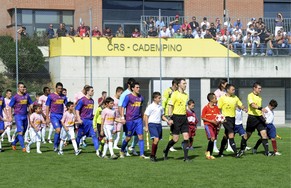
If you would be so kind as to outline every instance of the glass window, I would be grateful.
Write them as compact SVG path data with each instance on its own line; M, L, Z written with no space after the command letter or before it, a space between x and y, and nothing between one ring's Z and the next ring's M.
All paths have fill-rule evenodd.
M62 22L66 24L67 25L73 25L73 20L74 22L73 17L73 11L62 11Z
M22 16L22 24L32 24L33 18L32 10L22 10L21 14Z
M271 2L266 3L265 1L264 6L264 17L275 18L277 13L280 12L282 12L284 18L291 18L291 3L280 3L276 2L269 3Z
M131 10L142 9L142 5L143 1L141 0L103 0L103 9L127 9Z
M60 23L60 20L59 11L45 11L37 10L39 11L35 11L35 23L48 23L46 24L53 23Z

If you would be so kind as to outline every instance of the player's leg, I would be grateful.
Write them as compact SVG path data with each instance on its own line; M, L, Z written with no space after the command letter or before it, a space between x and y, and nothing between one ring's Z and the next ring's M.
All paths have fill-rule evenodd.
M62 126L60 134L60 141L58 155L63 155L63 150L65 139L66 137L67 139L67 134L68 134L66 130L65 132L65 130Z
M41 135L42 143L45 144L46 144L45 136L46 132L46 124L42 124Z
M282 154L278 152L276 138L277 133L276 135L276 129L274 125L272 124L268 124L267 127L267 135L270 139L271 138L272 145L274 153L274 155L280 155Z
M36 134L35 138L37 151L35 151L39 154L41 154L42 153L40 149L41 143L41 130L40 130L36 132Z
M50 143L52 143L51 138L52 133L54 129L52 123L51 123L47 126L49 126L48 141Z
M99 155L99 151L98 150L99 146L99 142L96 134L94 131L93 126L93 121L91 120L85 120L84 123L85 123L84 125L87 130L84 132L88 133L84 135L91 137L89 136L91 136L92 140L92 142L94 146L96 153L96 155Z
M11 125L8 125L6 129L7 136L8 138L8 142L11 143L12 142L11 137Z
M140 150L140 157L144 159L149 159L149 157L146 157L144 153L144 146L143 131L143 123L142 118L138 118L140 119L134 120L134 128L133 132L137 134L138 136L138 142Z
M0 121L0 137L4 132L4 121ZM0 152L2 152L2 141L0 138ZM2 138L3 138L3 137L2 136Z
M118 143L120 139L121 130L123 125L120 123L118 123L114 124L116 125L116 131L115 135L116 135L114 142L114 144L113 148L116 149L121 149L118 147Z
M18 124L17 131L18 131L18 135L17 136L20 143L20 145L22 149L23 152L26 152L24 141L23 135L25 134L28 126L28 120L26 114L25 116L21 116L20 119L20 124Z
M177 143L179 139L180 129L179 124L177 122L177 118L176 116L172 116L172 118L174 122L174 124L170 127L170 131L171 131L173 137L172 138L167 144L167 145L164 151L163 150L164 156L164 160L167 160L168 158L168 153L171 147L172 147Z
M216 140L216 128L209 125L204 125L206 135L208 142L207 149L205 153L206 160L207 159L212 160L210 159L214 159L216 158L212 156L214 144L214 140Z
M52 114L51 117L51 122L53 126L54 130L55 128L54 141L54 151L57 152L58 145L59 145L60 138L60 134L61 128L62 126L60 121L62 116L63 115Z
M69 127L68 136L68 137L72 142L73 147L75 152L75 155L79 155L81 151L81 150L78 149L78 147L75 137L74 127L72 126L73 127Z
M265 152L266 157L267 156L270 156L268 144L268 139L267 132L265 127L264 122L260 122L257 126L258 133L259 131L262 137L262 144L264 148Z
M133 134L133 126L134 122L132 121L127 121L126 124L126 130L125 134L126 136L122 143L122 144L120 152L120 157L122 158L124 157L124 153L129 141L130 141Z

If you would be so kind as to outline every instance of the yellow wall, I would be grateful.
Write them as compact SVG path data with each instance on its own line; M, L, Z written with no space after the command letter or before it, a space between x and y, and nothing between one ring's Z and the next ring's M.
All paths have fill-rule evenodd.
M105 38L92 38L92 56L114 56L137 57L157 57L160 55L159 48L159 38L112 38L112 41ZM162 56L165 57L227 57L227 49L215 41L211 39L174 39L162 39ZM61 37L59 38L55 38L50 40L50 57L63 56L90 56L90 38L84 38L82 39L78 37L71 38L69 37ZM231 51L229 51L229 56L232 57L240 57Z

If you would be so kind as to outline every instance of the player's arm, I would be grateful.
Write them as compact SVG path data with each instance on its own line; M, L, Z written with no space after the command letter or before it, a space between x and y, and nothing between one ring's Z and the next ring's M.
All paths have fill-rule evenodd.
M104 134L104 124L106 116L107 115L102 115L101 118L101 124L100 135L103 136Z
M75 108L76 115L76 119L78 123L82 124L82 121L80 115L80 111L83 105L83 104L82 100L79 100Z
M8 122L12 122L12 108L15 104L16 103L15 98L16 97L12 97L12 98L8 106L7 112L8 112L7 116L8 114Z
M207 109L205 108L203 108L201 118L204 122L208 122L214 125L217 125L218 123L216 121L208 119L209 118L206 118Z
M169 94L167 89L166 91L164 91L163 95L162 106L164 110L166 108L169 97Z
M51 98L49 94L46 102L46 123L49 124L50 123L50 119L49 115L50 113L48 112L50 112Z
M238 99L238 103L237 104L238 108L246 112L249 111L247 109L243 104L239 98L236 99Z
M250 95L248 98L248 101L250 105L252 108L260 110L264 113L268 112L267 111L267 110L262 107L258 106L257 104L252 101L254 100L250 98Z
M149 116L146 114L144 114L143 119L144 120L145 132L148 132L148 120Z
M173 120L169 119L163 114L162 117L161 117L163 121L167 122L167 123L170 127L173 123Z
M34 120L36 119L32 116L29 118L30 123L29 121L30 125L34 128L34 130L38 131Z
M122 120L126 119L124 117L125 108L127 107L127 106L129 102L129 97L127 96L129 95L125 96L124 101L123 101L120 115Z
M66 111L61 120L62 127L66 130L64 131L68 131L67 126L66 128L65 123L67 121L67 117L66 113L67 113Z
M98 107L95 112L93 120L93 127L94 131L97 130L97 121L99 114L98 116L99 112L99 107Z

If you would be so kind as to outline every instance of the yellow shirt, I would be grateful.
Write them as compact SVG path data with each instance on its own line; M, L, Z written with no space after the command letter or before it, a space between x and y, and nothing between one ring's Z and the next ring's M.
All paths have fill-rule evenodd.
M97 124L101 124L101 113L103 109L100 107L98 107L95 113L93 120L93 127L94 129L97 128Z
M188 98L188 95L186 93L182 93L177 90L178 91L173 92L169 101L169 105L172 105L173 107L173 114L178 115L186 115L186 110Z
M170 99L173 92L174 91L170 88L169 88L165 90L163 94L162 105L162 106L164 110L165 115L168 116L168 109L169 105L168 104Z
M252 102L253 103L260 107L262 106L262 97L259 95L255 95L253 92L249 94L247 99L248 103L248 113L249 115L260 116L262 115L262 111L254 108L252 107L251 106Z
M242 107L241 106L243 105L239 98L236 96L235 95L231 96L223 95L225 96L220 97L218 101L218 108L222 110L222 114L226 117L235 117L236 113L236 106Z

